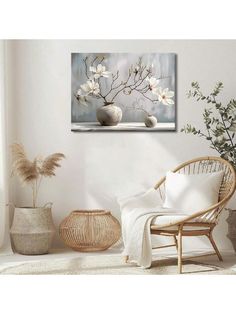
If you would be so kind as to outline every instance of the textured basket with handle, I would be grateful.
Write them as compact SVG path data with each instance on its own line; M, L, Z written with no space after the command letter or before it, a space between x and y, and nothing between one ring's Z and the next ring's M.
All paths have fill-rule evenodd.
M12 225L10 232L15 251L21 254L28 255L39 255L48 253L55 233L55 228L53 222L51 209L52 207L52 203L48 203L41 207L34 208L26 207L16 207L14 211L14 217Z

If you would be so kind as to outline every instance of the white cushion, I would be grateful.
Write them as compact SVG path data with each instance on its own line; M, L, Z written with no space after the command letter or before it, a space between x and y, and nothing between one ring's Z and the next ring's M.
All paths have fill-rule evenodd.
M165 214L167 215L159 216L153 219L152 224L161 229L164 227L164 229L171 230L176 230L177 228L177 226L172 226L167 228L168 225L171 224L179 222L184 219L188 217L188 215L180 214L175 214L171 215ZM186 230L199 229L199 227L191 226L187 226L183 229ZM201 225L200 229L204 229L203 225L202 227Z
M168 208L181 208L182 211L187 214L190 215L202 210L206 209L218 202L219 191L224 173L225 172L222 171L210 173L193 175L183 174L168 172L166 176L165 189L166 195L163 207Z
M120 210L123 211L126 207L130 210L140 208L146 208L147 210L162 205L162 201L159 194L156 189L153 188L149 189L149 190L134 196L122 198L123 199L118 199L118 202L120 206Z
M152 224L153 225L161 226L164 225L172 224L178 222L183 219L187 218L188 216L189 215L180 214L176 214L170 215L166 214L162 216L159 216L153 219Z

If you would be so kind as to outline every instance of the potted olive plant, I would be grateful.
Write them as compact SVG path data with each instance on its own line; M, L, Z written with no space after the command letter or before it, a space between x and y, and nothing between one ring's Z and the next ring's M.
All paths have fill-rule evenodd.
M231 162L236 170L236 143L235 139L236 127L236 100L232 99L224 106L219 100L218 102L217 97L223 88L223 83L217 83L213 91L207 96L203 94L201 90L198 82L192 82L192 89L188 93L188 98L192 97L199 101L205 101L209 106L209 108L205 108L203 114L203 119L205 126L205 131L202 131L193 126L188 124L181 129L182 132L189 133L200 136L210 142L210 147L215 150L219 153L221 157Z
M205 108L203 114L203 119L205 126L205 131L202 131L194 126L187 124L181 131L186 133L190 133L201 137L209 141L210 147L218 152L221 157L229 161L233 165L236 171L236 136L235 138L236 130L236 100L232 99L225 105L220 102L217 97L223 88L223 83L217 83L213 91L207 96L202 93L198 82L192 82L192 89L188 93L188 98L192 97L199 101L203 101L207 103L209 107ZM232 243L236 252L236 210L229 209L229 216L227 220L229 227L229 231L228 236Z
M66 156L60 153L52 154L45 158L37 157L32 161L27 158L23 145L16 143L12 145L12 155L13 159L12 174L18 176L22 184L30 187L32 191L32 206L28 207L15 207L14 214L13 223L10 231L15 251L21 254L30 255L46 254L49 251L53 237L55 232L55 228L52 219L52 215L51 211L52 203L48 203L43 206L38 206L37 201L40 186L43 178L55 176L55 169L60 166L59 161Z

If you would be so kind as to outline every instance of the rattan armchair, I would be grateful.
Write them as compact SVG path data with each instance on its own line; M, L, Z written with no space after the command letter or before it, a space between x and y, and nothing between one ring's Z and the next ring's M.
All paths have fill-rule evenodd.
M179 273L182 273L182 261L184 260L182 256L182 237L187 236L207 236L209 239L214 249L215 253L207 254L203 255L217 255L221 262L223 259L214 241L212 234L213 230L217 224L221 213L227 203L234 193L236 186L236 176L235 171L232 165L224 159L217 157L202 157L200 158L194 159L184 163L175 168L173 172L188 174L192 174L209 173L223 170L224 174L219 192L219 196L218 203L208 208L202 210L186 218L173 223L159 226L157 225L151 225L151 234L161 236L170 236L174 238L174 244L157 247L157 248L161 248L169 246L176 246L178 254L178 269ZM165 176L156 184L155 188L160 194L161 197L164 201L165 195Z

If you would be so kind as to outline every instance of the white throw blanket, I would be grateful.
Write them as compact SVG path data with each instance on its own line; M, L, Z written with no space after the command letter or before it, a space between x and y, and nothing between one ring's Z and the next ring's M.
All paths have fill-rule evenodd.
M144 268L148 268L151 266L152 258L152 248L150 228L153 219L159 216L166 214L170 214L174 213L176 216L176 211L170 210L162 207L162 201L160 197L158 192L153 188L141 195L134 197L119 200L121 212L122 228L122 234L124 245L124 249L123 256L129 256L129 261L137 263L137 265L141 266Z

